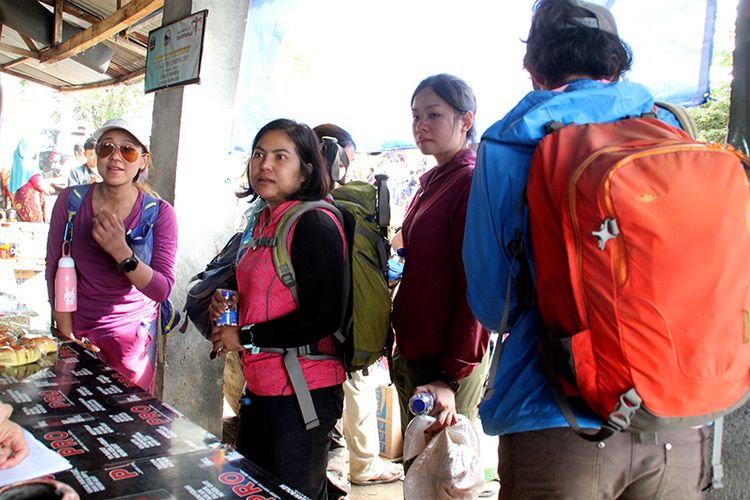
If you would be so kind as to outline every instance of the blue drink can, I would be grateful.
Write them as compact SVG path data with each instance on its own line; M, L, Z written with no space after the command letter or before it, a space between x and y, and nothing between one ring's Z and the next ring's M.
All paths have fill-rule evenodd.
M224 311L216 322L217 326L238 326L238 293L232 290L220 289L221 296L226 302Z

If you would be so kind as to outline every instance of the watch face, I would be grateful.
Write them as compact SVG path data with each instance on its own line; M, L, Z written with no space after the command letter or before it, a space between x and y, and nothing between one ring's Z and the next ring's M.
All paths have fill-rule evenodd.
M121 262L118 267L119 267L121 272L131 272L135 270L139 261L133 254L132 256Z
M138 262L137 258L131 257L124 262L122 267L125 272L131 272L135 270L137 266Z

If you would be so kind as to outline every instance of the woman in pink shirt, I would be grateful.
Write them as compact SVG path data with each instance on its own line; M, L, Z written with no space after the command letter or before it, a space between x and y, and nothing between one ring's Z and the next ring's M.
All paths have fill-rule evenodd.
M97 139L98 170L104 182L89 185L74 219L74 228L71 249L77 272L77 309L74 313L52 312L57 335L64 340L70 340L99 354L102 359L145 390L152 391L155 373L157 316L159 304L169 296L174 280L174 267L177 244L177 224L173 207L164 200L158 200L158 215L154 226L150 262L144 262L131 247L130 231L140 223L145 187L137 181L150 162L147 136L123 119L117 118L107 122L93 134ZM68 199L76 188L67 188L60 193L52 213L47 250L46 273L50 303L54 306L54 280L61 253L67 219Z
M332 213L323 209L310 210L301 215L289 233L288 248L299 294L296 301L289 288L277 277L272 258L275 231L283 215L302 201L322 201L330 190L330 178L324 166L317 137L308 126L280 118L265 125L254 138L247 173L250 189L241 195L261 198L266 204L255 225L250 246L238 262L236 273L239 295L239 326L215 326L212 338L215 352L238 351L241 355L247 390L241 407L237 449L253 462L311 498L327 498L326 479L327 456L333 427L342 414L344 366L333 336L341 324L344 305L344 269L347 249L342 226ZM298 363L314 407L314 419L306 418L303 391L297 391L284 362ZM217 292L211 306L212 319L217 320L224 310L224 301ZM296 347L310 346L321 355L314 359L299 355ZM261 348L292 349L289 353L257 351Z

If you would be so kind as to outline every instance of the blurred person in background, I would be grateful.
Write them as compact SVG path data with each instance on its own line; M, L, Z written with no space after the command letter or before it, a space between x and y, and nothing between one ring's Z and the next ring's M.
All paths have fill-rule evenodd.
M38 162L38 144L29 136L21 138L14 152L8 182L8 191L12 199L12 205L20 221L41 223L46 221L44 207L44 196L53 192L51 187L42 177Z
M90 184L103 181L97 169L97 159L95 150L96 146L96 138L92 136L86 140L82 149L83 155L82 160L79 160L78 164L79 165L69 170L67 185L70 186ZM78 160L78 155L75 156Z
M387 373L383 368L373 365L366 374L361 370L352 371L343 384L344 394L344 417L338 421L332 432L331 448L329 452L327 473L329 485L329 498L344 498L351 490L350 482L357 485L380 484L394 482L403 478L403 466L379 458L380 446L377 424L376 390L381 385L389 385ZM323 137L333 137L347 158L341 154L333 156L333 160L339 160L339 165L327 164L327 169L331 176L333 189L345 183L349 166L356 156L356 145L351 135L337 124L320 124L313 129L322 144ZM334 168L343 173L338 176L340 180L334 181ZM373 183L374 185L374 169L370 168Z

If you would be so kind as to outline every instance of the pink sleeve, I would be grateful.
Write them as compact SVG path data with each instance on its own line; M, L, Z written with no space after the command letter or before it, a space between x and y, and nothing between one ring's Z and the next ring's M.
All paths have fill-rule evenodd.
M157 302L162 302L170 295L175 279L175 261L178 237L176 216L174 209L168 202L161 200L156 224L154 228L154 235L152 257L150 265L153 271L153 276L148 285L141 290L142 293Z

